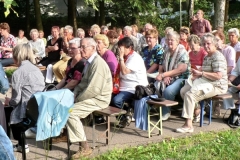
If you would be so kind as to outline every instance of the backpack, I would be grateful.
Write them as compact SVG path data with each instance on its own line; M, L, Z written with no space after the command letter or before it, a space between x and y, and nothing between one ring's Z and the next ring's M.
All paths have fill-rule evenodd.
M5 94L7 92L10 87L9 86L9 82L5 72L3 68L1 62L0 64L0 93Z

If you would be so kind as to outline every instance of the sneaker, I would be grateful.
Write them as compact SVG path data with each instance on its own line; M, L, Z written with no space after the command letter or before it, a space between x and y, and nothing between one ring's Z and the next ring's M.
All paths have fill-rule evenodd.
M198 123L200 120L200 114L196 115L198 116L194 116L193 123Z
M90 149L84 150L86 149L79 149L74 155L73 154L71 158L74 159L80 159L81 157L85 157L91 154L92 153L92 149L88 148Z
M25 131L25 137L27 138L31 138L35 139L36 137L36 133L34 133L31 129L30 127L29 129Z
M164 121L168 120L168 119L171 115L170 111L169 113L167 113L164 115L162 115L162 121Z
M16 152L22 152L22 146L21 146L17 144L15 145L13 145L13 151ZM28 153L29 152L29 148L28 145L25 145L25 153Z

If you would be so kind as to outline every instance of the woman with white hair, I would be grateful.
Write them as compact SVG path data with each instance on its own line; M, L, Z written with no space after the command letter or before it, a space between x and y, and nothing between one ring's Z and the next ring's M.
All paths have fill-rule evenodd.
M210 33L208 33L202 36L202 44L204 48L208 54L204 59L203 64L201 70L192 69L192 84L186 83L184 87L181 89L181 93L183 93L184 97L184 102L183 106L182 117L186 119L184 124L181 128L177 128L175 132L184 133L190 133L194 131L192 123L194 111L200 101L214 96L220 94L226 93L228 87L227 64L225 58L222 53L217 50L218 43L216 37ZM200 112L200 109L197 110ZM196 115L196 110L195 113Z
M180 89L182 88L184 79L187 79L190 73L190 66L188 53L183 45L179 44L180 38L180 36L176 31L169 32L166 36L167 49L166 49L162 59L160 59L159 66L159 75L155 79L161 83L162 89L161 87L162 93L164 98L168 100L175 100L175 97L180 94ZM170 117L171 113L171 108L169 107L162 107L162 116L163 114L162 120L166 120Z
M238 41L239 35L239 30L236 28L232 28L228 30L228 35L230 43L228 44L231 46L235 49L236 53L236 62L237 62L240 55L240 42Z
M130 26L125 26L123 30L124 35L125 37L129 37L132 41L134 46L134 51L139 52L138 47L138 39L134 36L132 34L132 27Z
M83 39L85 36L85 32L82 28L78 28L77 31L77 37L80 37L78 38Z
M34 93L39 92L43 90L45 85L43 75L39 69L39 68L35 66L35 58L32 49L29 44L18 44L13 50L13 58L16 65L17 63L18 69L12 74L12 94L11 98L5 97L5 105L12 108L12 112L5 113L7 118L11 114L10 121L10 125L14 139L18 140L18 144L14 146L14 151L22 152L22 146L21 132L27 131L28 127L24 124L29 123L29 121L26 117L26 107L28 102L30 98ZM27 144L25 147L26 153L30 151ZM9 120L7 120L8 125ZM4 107L7 108L9 107Z
M45 58L45 45L43 40L39 38L39 33L37 29L32 29L30 32L30 36L32 40L29 41L29 43L31 46L33 50L37 61L40 61L44 56Z

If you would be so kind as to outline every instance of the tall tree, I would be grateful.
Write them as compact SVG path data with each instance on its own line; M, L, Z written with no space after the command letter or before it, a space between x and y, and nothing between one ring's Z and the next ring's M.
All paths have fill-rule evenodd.
M30 31L30 4L29 0L26 0L26 13L25 11L26 19L26 30L28 34Z
M33 0L34 4L35 15L36 21L36 26L38 30L43 30L43 28L41 16L40 5L39 0Z
M229 8L229 0L226 0L225 9L225 19L224 17L225 22L228 22L228 18Z
M99 24L100 26L105 25L105 1L104 0L100 0L99 3L99 8L100 18L99 16L100 23Z
M194 13L194 0L187 0L188 11L188 15L190 19L193 15ZM190 22L189 20L189 24L190 26Z
M76 0L68 0L68 20L69 26L70 24L73 28L75 34L76 33L77 27L76 12Z
M214 25L215 29L217 27L223 27L224 29L224 22L225 12L225 8L226 0L215 0L215 4L216 8L215 7L214 21Z

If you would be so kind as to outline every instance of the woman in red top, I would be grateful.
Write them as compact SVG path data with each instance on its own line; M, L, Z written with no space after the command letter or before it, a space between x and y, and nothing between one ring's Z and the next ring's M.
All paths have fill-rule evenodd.
M208 54L207 53L204 49L204 48L200 46L200 38L196 35L191 35L188 39L189 47L190 45L191 51L189 53L190 62L193 68L193 66L202 66L203 61L204 57Z
M180 28L180 44L182 44L188 52L189 50L190 52L190 48L188 42L187 41L190 31L189 33L189 28L184 26Z

